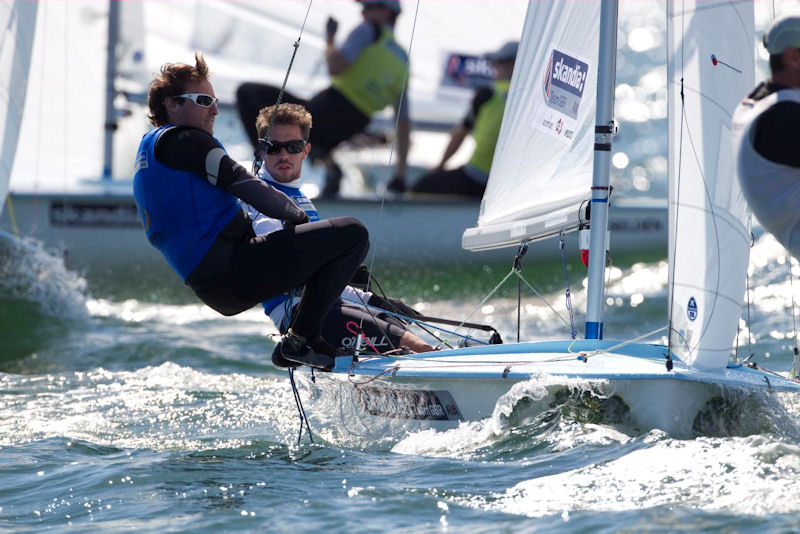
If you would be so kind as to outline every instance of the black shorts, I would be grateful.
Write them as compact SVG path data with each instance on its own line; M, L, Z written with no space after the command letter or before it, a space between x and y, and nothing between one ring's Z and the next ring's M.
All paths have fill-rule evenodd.
M306 101L288 92L284 93L281 100L284 103L294 103L303 105L312 114L312 127L310 140L312 147L312 158L325 156L340 143L365 130L370 121L370 117L366 116L336 89L329 87ZM249 82L241 85L237 90L237 107L241 121L254 148L257 142L255 123L258 112L264 107L274 105L277 101L280 89L273 86Z
M306 109L312 114L313 122L310 140L313 151L319 155L325 155L342 142L365 130L370 121L370 117L366 116L359 110L336 89L331 87L317 94L306 103Z
M486 184L475 181L467 174L463 166L455 169L428 173L420 178L411 188L411 192L422 193L445 194L460 195L480 199L483 195L485 190Z
M236 97L237 107L240 119L253 147L256 147L258 138L257 131L255 124L258 113L262 108L275 105L280 93L280 88L263 84L247 82L239 86L237 90ZM289 92L284 92L281 98L281 103L291 103L305 105L305 100L297 97Z
M255 237L249 218L241 211L219 235L198 266L187 279L187 283L202 301L224 315L235 315L259 303L298 287L305 286L303 301L307 304L305 312L296 314L297 318L310 316L311 325L308 329L318 332L328 308L337 298L365 257L369 245L367 230L358 220L345 216L303 224Z

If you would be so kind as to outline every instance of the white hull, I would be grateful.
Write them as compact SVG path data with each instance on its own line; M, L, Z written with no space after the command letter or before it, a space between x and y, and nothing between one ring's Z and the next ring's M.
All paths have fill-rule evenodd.
M10 193L11 208L0 216L0 229L15 233L12 217L22 237L33 236L49 247L67 253L72 266L89 269L122 266L144 269L160 266L165 262L146 240L130 191L130 183L96 183L73 189L68 193ZM376 253L377 261L403 261L453 264L462 262L511 261L514 249L475 253L461 249L461 233L476 220L479 206L476 202L453 200L381 200L369 199L316 200L315 204L326 217L353 216L363 221L370 231L371 253ZM610 225L615 230L611 247L612 254L666 254L666 234L667 218L665 205L643 199L642 201L620 202L613 207ZM551 261L560 257L557 240L531 244L526 261ZM571 234L567 238L568 253L573 259L577 253L577 235Z
M313 391L311 409L328 413L333 405L365 424L367 419L377 425L383 424L408 430L452 428L465 421L477 421L497 415L508 418L533 417L562 404L570 394L592 391L594 395L585 406L590 420L606 423L621 423L640 432L658 428L675 437L687 437L707 430L715 400L781 391L800 393L800 383L763 371L742 366L732 366L722 370L699 370L674 359L672 371L666 367L666 346L631 344L615 348L615 341L576 341L509 344L442 351L398 359L381 357L363 360L352 366L350 358L339 358L333 373L316 373L316 382L303 381Z

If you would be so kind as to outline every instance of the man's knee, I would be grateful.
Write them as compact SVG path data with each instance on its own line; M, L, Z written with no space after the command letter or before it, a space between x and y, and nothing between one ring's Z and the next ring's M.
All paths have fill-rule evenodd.
M341 229L342 233L351 236L354 241L367 241L369 237L369 234L367 229L361 221L352 217L337 217L330 220L334 226Z

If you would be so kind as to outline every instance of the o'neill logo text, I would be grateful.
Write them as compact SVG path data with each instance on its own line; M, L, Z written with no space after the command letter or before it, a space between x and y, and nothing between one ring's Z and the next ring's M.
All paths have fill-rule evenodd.
M543 93L547 105L571 118L576 119L586 84L589 68L589 64L553 48L548 62L543 82Z

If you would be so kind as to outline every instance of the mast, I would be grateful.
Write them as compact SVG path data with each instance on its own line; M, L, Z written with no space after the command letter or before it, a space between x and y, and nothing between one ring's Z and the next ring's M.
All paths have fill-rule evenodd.
M116 118L116 112L114 108L116 65L116 46L119 39L119 23L120 13L119 1L109 0L107 59L106 68L106 91L105 114L104 139L103 180L111 180L112 176L113 152L113 141L114 133L117 127Z
M598 71L592 192L587 305L585 339L602 339L603 335L602 315L605 291L604 282L607 242L608 203L610 194L610 167L612 140L615 128L613 115L616 66L618 5L616 0L601 0L601 8Z

